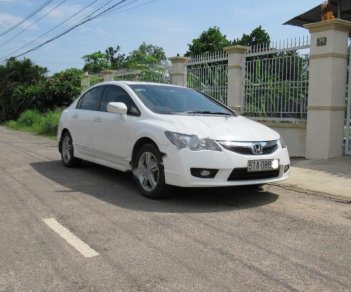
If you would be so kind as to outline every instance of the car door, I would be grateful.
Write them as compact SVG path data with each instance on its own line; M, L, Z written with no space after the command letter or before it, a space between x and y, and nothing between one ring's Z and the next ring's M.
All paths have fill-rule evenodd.
M77 104L76 109L72 111L71 122L70 129L75 149L79 152L86 155L91 155L93 147L92 140L92 127L93 119L98 111L101 98L101 95L103 91L103 86L99 86L93 88L84 94L80 99Z
M116 85L107 85L103 93L100 106L100 111L95 113L92 131L93 129L94 149L99 158L108 162L120 165L121 166L128 167L128 161L126 160L130 125L140 114L140 113L132 99L124 89ZM110 102L123 102L128 107L127 115L123 115L107 112L107 104Z

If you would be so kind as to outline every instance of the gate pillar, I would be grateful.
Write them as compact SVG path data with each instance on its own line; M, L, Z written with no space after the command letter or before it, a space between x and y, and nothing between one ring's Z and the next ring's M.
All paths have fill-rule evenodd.
M246 53L251 47L243 46L236 45L234 46L225 47L223 50L228 53L228 90L227 105L231 108L236 111L240 114L241 110L242 101L244 92L244 71L243 64L245 64L245 59Z
M186 63L190 58L178 56L174 57L168 59L172 62L172 84L175 85L183 86L187 86L186 75Z
M303 26L311 32L311 46L310 57L309 80L308 110L307 121L306 154L306 159L327 159L342 156L343 152L344 122L346 105L345 100L345 94L347 70L348 46L348 37L351 30L351 22L337 19L308 24Z

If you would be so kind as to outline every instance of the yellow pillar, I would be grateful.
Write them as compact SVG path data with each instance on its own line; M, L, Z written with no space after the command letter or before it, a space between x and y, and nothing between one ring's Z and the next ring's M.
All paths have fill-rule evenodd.
M241 111L241 105L244 92L244 77L243 79L244 68L242 68L245 60L245 56L250 47L236 45L234 46L225 47L224 50L228 55L228 90L227 105L238 113L242 112Z
M187 86L186 75L186 63L190 58L178 56L174 57L168 59L172 62L172 84L175 85L183 86Z
M305 28L309 30L311 34L311 41L309 79L308 114L307 119L306 158L310 159L327 159L342 156L343 152L344 121L346 105L345 101L348 49L348 39L351 28L351 22L338 19L331 20L305 25Z

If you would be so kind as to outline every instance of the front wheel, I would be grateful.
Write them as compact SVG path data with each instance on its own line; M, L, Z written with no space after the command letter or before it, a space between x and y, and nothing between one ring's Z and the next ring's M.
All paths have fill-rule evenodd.
M141 147L136 156L134 162L134 166L133 173L136 180L139 191L145 196L154 199L167 197L170 195L168 186L165 183L164 167L163 166L161 154L157 148L157 147L152 144L146 144Z
M65 132L62 138L62 141L61 158L64 165L64 166L68 167L72 167L79 166L81 163L81 159L74 157L74 153L73 142L72 138L69 132Z

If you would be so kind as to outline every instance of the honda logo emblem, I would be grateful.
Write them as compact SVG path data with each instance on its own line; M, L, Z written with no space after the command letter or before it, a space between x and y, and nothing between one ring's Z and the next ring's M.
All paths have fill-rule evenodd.
M258 155L263 153L263 145L260 143L255 143L257 144L253 144L252 149L252 153Z

